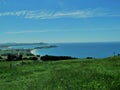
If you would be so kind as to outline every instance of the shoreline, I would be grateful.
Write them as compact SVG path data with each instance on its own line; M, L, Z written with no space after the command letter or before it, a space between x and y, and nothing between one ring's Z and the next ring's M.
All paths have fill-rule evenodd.
M36 50L38 49L34 49L30 51L31 54L36 55L35 50Z

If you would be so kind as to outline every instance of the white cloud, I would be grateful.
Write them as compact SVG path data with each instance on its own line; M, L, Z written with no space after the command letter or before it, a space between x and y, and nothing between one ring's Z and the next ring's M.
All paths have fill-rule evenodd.
M89 18L96 17L111 16L120 16L120 14L112 14L109 12L103 10L97 9L85 9L87 10L82 10L68 11L55 11L57 12L53 11L39 10L32 11L26 10L19 11L7 12L0 12L0 16L15 16L22 17L28 19L48 19L63 18Z
M36 33L43 33L56 32L74 32L77 31L75 32L79 31L92 32L101 31L105 32L103 31L114 31L112 30L116 31L120 31L120 28L88 28L90 29L86 28L82 28L81 30L68 30L70 29L62 30L27 30L17 31L13 31L5 32L5 34L23 34Z
M16 31L4 32L7 34L19 34L32 33L38 33L51 32L58 32L69 31L67 30L25 30L23 31Z
M102 12L98 12L98 10L96 9L93 10L89 9L87 10L83 10L69 11L61 11L55 12L41 11L37 11L29 13L28 12L25 16L25 18L32 19L46 19L61 18L85 18L96 17L106 15L106 14Z
M28 11L26 10L22 10L24 11L17 11L13 12L15 11L11 12L0 12L0 16L25 16Z
M11 34L18 34L31 33L37 33L46 32L50 32L47 30L37 30L39 31L31 30L28 30L24 31L14 31L6 32L4 33Z

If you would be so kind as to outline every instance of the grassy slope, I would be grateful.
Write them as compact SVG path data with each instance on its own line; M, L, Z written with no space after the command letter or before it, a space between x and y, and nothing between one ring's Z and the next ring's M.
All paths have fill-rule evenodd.
M33 63L33 62L30 64L14 66L16 65L14 64L18 62L12 62L13 66L14 65L11 69L9 66L10 62L0 62L0 90L120 90L120 57L113 57L115 58L110 58L102 60L83 60L85 61L79 60L61 61L53 62L55 61L49 62Z

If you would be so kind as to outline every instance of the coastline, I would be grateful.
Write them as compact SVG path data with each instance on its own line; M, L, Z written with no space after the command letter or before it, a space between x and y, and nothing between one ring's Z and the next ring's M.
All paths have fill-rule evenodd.
M36 49L34 49L30 51L31 54L36 55L38 55L36 53Z

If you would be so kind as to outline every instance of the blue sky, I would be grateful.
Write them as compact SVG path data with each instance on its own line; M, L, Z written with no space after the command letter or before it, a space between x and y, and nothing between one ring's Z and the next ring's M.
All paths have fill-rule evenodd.
M120 4L120 0L68 0L0 0L0 32L1 30L0 37L0 43L9 42L60 42L113 42L120 41Z

